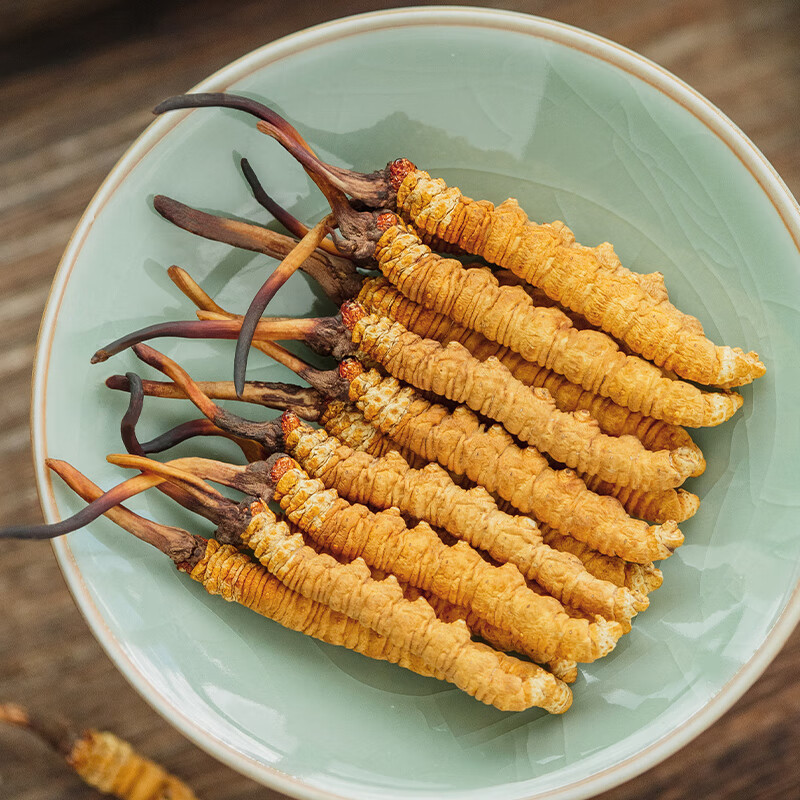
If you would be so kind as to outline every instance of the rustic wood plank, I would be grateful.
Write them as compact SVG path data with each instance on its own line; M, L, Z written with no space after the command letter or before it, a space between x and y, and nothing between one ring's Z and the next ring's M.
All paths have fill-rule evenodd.
M325 6L237 0L226 2L163 2L144 23L124 28L95 22L91 33L46 54L42 47L16 48L14 64L0 64L5 76L0 83L0 307L0 378L4 389L0 403L0 522L39 520L27 432L30 361L44 301L59 256L82 211L108 170L150 119L149 110L163 96L182 91L246 51L301 27L352 13L397 5L350 0L330 0ZM653 58L710 98L759 145L796 194L800 189L800 128L796 112L800 88L800 6L793 0L661 0L622 0L612 4L597 0L519 0L491 5L542 14L599 33ZM143 702L105 656L73 604L49 549L33 543L6 543L0 563L0 670L3 697L70 715L78 725L109 727L187 778L205 800L262 800L279 797L224 767L186 741ZM682 751L639 778L603 795L604 800L758 797L764 800L800 796L800 775L795 764L800 741L800 635L796 632L775 662L729 713ZM21 732L0 729L0 796L14 800L85 800L101 796L83 786L54 756ZM22 41L57 3L7 5L27 9L10 41ZM99 11L116 5L109 0L89 2Z

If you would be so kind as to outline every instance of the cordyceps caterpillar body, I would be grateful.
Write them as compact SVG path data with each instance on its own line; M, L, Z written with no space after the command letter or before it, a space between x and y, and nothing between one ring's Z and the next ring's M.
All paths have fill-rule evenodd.
M383 377L373 370L366 372L356 359L345 359L335 371L316 370L273 343L270 354L328 397L346 399L354 403L369 422L399 445L408 448L428 461L436 461L450 472L465 476L525 512L574 536L600 552L642 564L668 557L683 541L683 535L672 520L655 527L629 517L617 500L591 493L572 470L553 470L544 457L533 448L520 448L499 424L486 429L472 412L462 406L453 411L424 399L410 387L402 387L396 379ZM267 434L274 440L275 430L234 418L203 395L182 368L147 345L137 343L133 350L139 358L169 376L211 421L230 432L257 440Z
M602 328L648 359L688 380L721 387L744 385L763 375L765 370L756 353L726 346L716 346L706 338L696 318L683 314L664 298L655 297L623 268L611 245L605 244L592 248L578 244L569 228L561 222L541 225L531 222L515 200L510 199L496 207L486 201L475 201L408 164L395 166L396 206L399 213L426 233L508 269L531 284L543 289L549 297L584 316L590 323ZM631 309L636 309L636 325L631 320Z
M373 313L395 320L422 338L433 339L445 344L453 340L463 345L480 361L495 355L516 379L532 387L548 389L558 410L567 413L575 411L588 412L603 432L611 436L635 435L649 451L674 451L680 448L689 448L697 465L691 476L700 475L706 466L702 454L684 429L631 411L610 400L580 389L556 373L526 361L520 356L439 314L427 310L404 297L383 278L365 280L359 299ZM681 522L693 515L699 505L699 497L682 489L649 490L635 489L593 478L579 471L582 477L592 482L592 491L617 497L629 514L660 524L669 520ZM181 268L171 267L168 272L173 281L197 306L200 319L217 321L240 318L218 306ZM395 445L384 438L382 443L373 428L376 447L369 452L381 454ZM271 320L256 326L253 346L261 350L260 331L271 328L275 321ZM422 459L405 449L402 456L415 465ZM231 391L217 397L236 399L232 384L225 384ZM315 330L304 328L304 334L311 339ZM251 392L252 384L247 384L244 391ZM291 332L281 326L284 336Z
M402 456L408 467L421 469L428 463L424 458L395 443L371 425L354 405L340 400L323 400L315 390L282 385L248 384L239 399L282 409L290 408L304 418L318 421L330 437L334 437L347 447L376 457L396 453ZM631 590L645 596L662 584L662 573L651 564L635 564L614 556L604 555L565 533L542 523L539 529L547 544L554 549L571 554L578 558L589 573L597 578ZM173 429L140 446L142 453L160 452L196 435L214 435L231 437L241 446L243 441L204 418L179 425ZM187 394L178 384L146 380L138 382L142 393L158 397L186 398ZM199 382L194 385L210 399L237 399L231 382ZM132 392L129 376L116 375L105 381L110 388ZM259 451L255 457L246 454L250 461L264 459L269 453L254 440L248 440ZM519 513L506 500L497 505L512 516ZM465 481L464 477L450 474L450 478ZM123 433L124 441L130 437ZM346 486L336 487L345 490Z
M463 541L448 547L425 522L409 528L396 509L374 513L362 505L348 503L317 480L309 478L290 457L278 453L265 461L241 467L200 459L182 459L172 463L176 469L185 469L253 495L277 500L289 520L313 540L318 547L350 564L360 562L419 588L433 592L454 605L466 607L501 629L514 632L525 648L522 652L541 664L560 659L592 661L608 653L625 630L618 623L598 618L594 621L570 617L556 599L532 592L515 566L507 564L495 568ZM218 538L242 540L272 572L273 564L265 562L251 524L246 534L238 517L234 522L219 527ZM113 456L113 463L168 475L166 467L137 456ZM272 529L264 529L274 517L265 507L260 513L267 516L256 527L260 535L272 536ZM302 566L293 559L286 575ZM385 630L370 623L364 623L385 636ZM283 572L274 573L292 588L297 588L283 577ZM352 617L354 609L339 608ZM381 606L383 601L373 597L373 603Z
M309 474L350 501L385 509L396 507L404 514L425 521L486 552L499 563L513 563L525 577L536 581L554 597L565 604L627 624L635 613L647 607L647 601L615 585L594 579L582 566L579 560L543 545L535 523L529 518L508 515L498 509L488 492L480 487L465 490L455 485L445 471L437 465L429 464L420 470L411 468L400 455L393 453L378 457L355 451L321 431L304 424L291 412L285 412L281 420L286 449Z
M384 231L375 230L373 214L352 212L340 192L344 191L373 208L396 207L419 223L427 219L440 228L450 230L451 242L530 279L536 276L516 263L528 256L548 274L562 271L543 288L553 298L553 290L572 281L582 290L572 292L560 302L568 308L574 298L588 296L615 270L610 269L582 270L575 251L562 258L559 249L537 247L520 234L528 231L503 223L502 214L491 232L491 204L468 202L459 192L433 182L452 202L435 202L433 189L411 209L411 189L401 189L424 178L405 158L393 162L384 170L367 175L321 163L295 129L270 109L245 98L218 94L196 94L167 99L156 108L156 113L180 108L218 106L238 108L261 118L257 127L283 145L301 164L328 197L347 245L343 251L360 259L369 258L387 236L415 237L420 253L445 264L450 277L461 267L459 262L432 255L427 247L392 215L385 215ZM588 390L599 391L631 409L679 424L695 426L720 424L741 406L741 398L729 393L704 393L687 383L666 379L657 367L622 353L614 342L597 331L574 331L567 316L555 309L540 309L548 338L545 353L569 343L583 356L566 362L571 371L561 373ZM738 348L716 347L697 333L698 322L684 323L676 309L648 291L624 269L617 294L598 292L600 319L591 307L584 314L594 326L603 327L606 311L610 320L621 319L614 335L661 366L691 380L724 387L746 384L765 372L755 353L745 354ZM519 287L500 287L495 283L475 287L463 301L481 325L513 336L515 329L504 316L487 317L485 307L478 313L476 303L486 306L484 294L508 297L502 312L513 315L531 298ZM428 297L439 296L455 309L462 289L449 282ZM535 337L522 353L529 360L540 362L532 353L542 351ZM249 328L260 314L255 301L245 318ZM260 297L272 296L280 282L274 282ZM680 317L677 326L667 310L666 305ZM465 207L452 219L460 197ZM632 319L629 309L641 309L645 312ZM427 215L414 212L417 205L428 210ZM627 288L642 296L638 300L625 292ZM404 242L400 254L408 252ZM501 288L513 290L505 296ZM524 215L513 201L508 202ZM595 266L603 263L594 257ZM537 226L549 230L555 226Z
M515 378L530 386L548 388L561 412L587 411L598 423L603 432L613 436L636 435L649 450L673 450L680 447L693 449L698 464L692 476L700 474L706 466L701 453L684 429L618 405L612 400L582 389L552 370L527 361L522 356L475 331L459 325L448 317L429 310L405 297L383 278L365 279L357 298L370 312L399 322L422 338L434 339L444 344L454 340L463 345L480 361L495 355ZM291 250L292 240L269 231L270 248L264 246L264 230L258 226L211 215L159 195L155 202L156 208L166 219L193 233L229 244L275 255L284 255ZM635 491L595 479L593 490L618 497L630 514L660 523L671 519L680 522L695 514L700 499L685 490ZM174 266L167 270L173 281L198 307L198 318L209 320L235 319L236 315L226 312L201 289L184 270ZM277 205L264 191L244 159L243 166L255 193L296 235L303 235L308 229ZM341 293L332 292L322 285L328 295L337 305L342 297ZM317 277L318 263L300 267ZM253 345L260 347L256 338Z
M634 435L607 436L587 411L561 412L546 389L529 387L519 381L493 356L481 362L455 341L444 346L436 341L419 337L396 322L370 315L355 301L342 305L342 319L299 320L262 321L253 329L260 337L304 339L316 348L342 356L349 342L358 356L369 364L378 363L391 375L421 390L465 405L484 416L502 423L511 434L570 467L606 482L643 490L662 490L676 487L697 470L702 460L692 448L654 451L646 449ZM218 321L165 323L157 326L158 335L178 335L206 331L208 335L237 336L243 322ZM104 347L93 356L93 361L102 360L135 342L153 337L153 327L130 334Z
M32 713L17 704L0 704L0 722L25 728L36 734L63 756L69 766L91 787L124 800L197 800L196 796L186 784L153 761L138 754L130 744L108 731L87 730L81 734L76 733L68 722Z
M52 525L19 527L0 532L6 538L49 538L69 532L102 514L170 556L180 570L202 584L207 591L243 605L290 628L373 657L391 661L426 675L449 681L476 698L504 710L522 710L537 705L553 713L564 713L573 700L568 685L534 663L524 662L471 640L466 624L440 622L426 601L411 603L404 599L395 578L374 582L363 562L343 565L308 548L257 499L243 508L218 493L196 475L151 462L159 472L165 471L188 498L187 506L217 521L221 530L258 531L247 535L269 565L269 569L233 547L196 536L181 529L154 523L118 506L123 499L166 480L160 474L142 474L104 493L67 463L49 460L48 464L79 494L93 502L71 519ZM120 463L133 457L119 456Z

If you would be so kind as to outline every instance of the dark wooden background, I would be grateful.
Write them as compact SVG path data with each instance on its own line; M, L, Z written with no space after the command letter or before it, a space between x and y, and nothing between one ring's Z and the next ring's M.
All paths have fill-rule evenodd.
M185 90L232 59L285 34L328 19L394 5L353 0L327 0L325 4L268 0L209 0L124 3L117 0L0 0L0 439L0 524L40 520L28 438L30 373L38 325L52 275L72 229L106 173L150 120L149 110L159 99ZM534 0L488 4L541 15L588 29L632 48L662 64L711 99L756 142L796 195L800 190L800 2L796 0ZM128 686L93 638L69 595L50 549L45 544L4 543L0 560L0 697L70 715L78 724L110 728L191 781L203 800L265 800L279 796L230 771L183 739ZM603 796L604 800L718 798L800 798L800 634L796 633L756 685L714 726L662 765ZM22 732L0 729L0 797L4 800L87 799L99 797L64 768L57 757Z

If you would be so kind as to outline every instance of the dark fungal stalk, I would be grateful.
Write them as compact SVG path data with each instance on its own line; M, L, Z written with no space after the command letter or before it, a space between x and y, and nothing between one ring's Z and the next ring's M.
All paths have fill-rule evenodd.
M194 381L197 388L212 400L239 400L279 410L290 408L301 418L310 421L317 421L324 401L318 390L284 383L248 382L241 397L236 394L231 381ZM148 380L141 380L141 387L144 395L170 399L186 399L186 395L176 383ZM106 380L106 385L111 389L128 392L132 388L127 376L113 375Z
M184 230L207 239L249 251L261 253L278 260L284 259L298 243L292 238L254 224L201 211L163 195L157 195L154 200L154 207L162 217ZM358 292L362 280L351 261L339 255L315 250L298 268L314 280L334 303L338 304Z
M174 110L204 107L205 108L217 107L237 109L256 117L261 121L257 125L259 130L275 139L296 158L309 173L323 174L340 190L375 208L392 207L396 196L396 188L402 180L401 173L415 168L405 159L396 159L383 169L367 174L331 165L321 161L303 138L291 124L267 106L249 98L225 93L199 93L171 97L156 106L154 113L159 114Z
M267 305L288 276L292 274L313 252L329 231L333 216L329 215L322 220L313 228L306 235L278 266L257 292L242 320L241 327L237 340L234 358L234 384L239 395L244 390L246 367L251 343L257 323Z

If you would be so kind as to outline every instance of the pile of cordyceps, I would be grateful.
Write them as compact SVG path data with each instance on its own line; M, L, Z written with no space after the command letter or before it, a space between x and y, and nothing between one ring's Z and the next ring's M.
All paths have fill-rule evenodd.
M140 473L105 494L63 461L49 465L91 504L75 521L16 533L53 535L103 513L163 551L210 592L241 603L289 627L453 683L483 702L511 711L538 705L556 714L570 707L578 662L591 662L609 653L663 579L653 562L670 556L684 539L677 525L697 511L698 497L678 487L704 470L704 457L684 428L724 423L743 404L732 389L765 373L756 354L710 343L699 322L670 304L661 274L640 275L623 268L610 245L582 247L563 223L536 224L510 199L498 206L470 199L401 158L369 176L324 164L289 123L259 103L236 96L196 94L170 99L155 110L224 105L248 112L299 161L330 203L331 213L310 230L275 204L245 161L242 167L255 196L299 241L254 224L213 216L159 195L154 207L171 222L198 235L283 259L241 317L222 308L182 270L172 266L170 277L197 307L198 320L158 324L114 342L94 354L98 362L129 346L169 381L144 381L134 373L109 378L108 385L132 394L121 432L129 454L109 458ZM196 382L179 366L144 343L156 336L236 338L233 382ZM152 485L218 525L215 541L145 520L117 504ZM313 277L341 311L335 317L307 319L263 318L273 294L297 268ZM149 442L139 442L134 429L145 395L190 399L204 415ZM160 463L147 456L194 435L223 435L238 443L248 463L236 465L194 457ZM311 387L246 382L245 370L251 347L287 366ZM256 424L222 409L213 400L238 399L285 410L281 419ZM315 369L275 342L301 339L311 350L338 360L336 369ZM235 488L245 498L237 505L211 484ZM282 520L267 507L273 499L284 510ZM479 257L470 262L438 253Z

